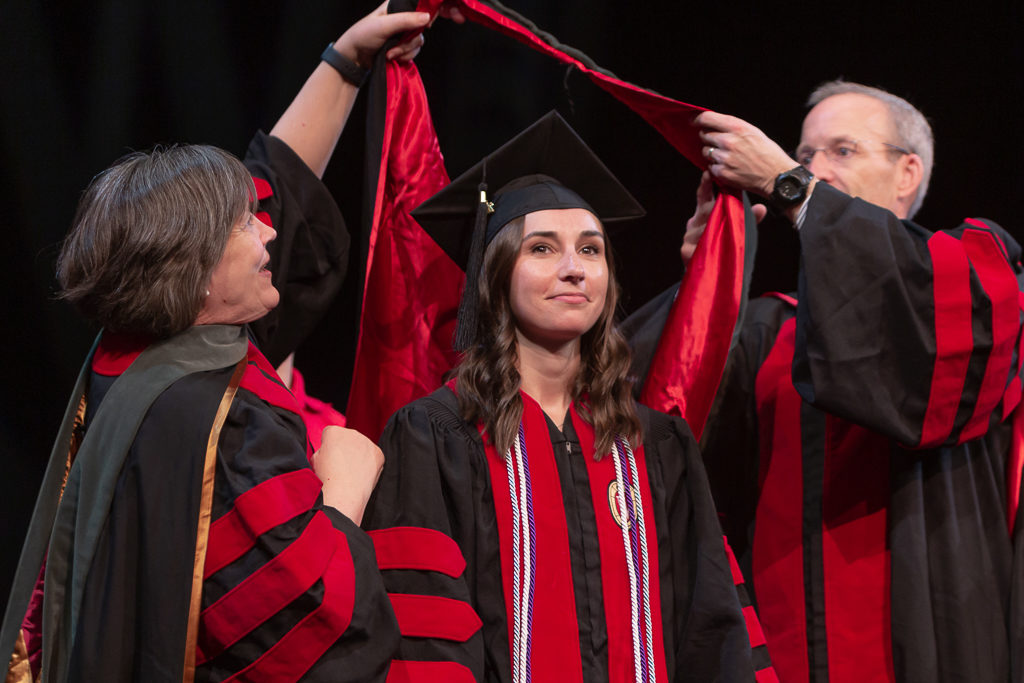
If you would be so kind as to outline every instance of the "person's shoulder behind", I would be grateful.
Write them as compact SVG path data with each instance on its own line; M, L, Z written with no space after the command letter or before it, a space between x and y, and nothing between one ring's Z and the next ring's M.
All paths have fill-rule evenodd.
M643 440L646 447L663 445L667 442L675 441L685 446L696 445L696 440L687 422L681 417L664 413L653 409L641 404L637 404L637 410L643 429Z

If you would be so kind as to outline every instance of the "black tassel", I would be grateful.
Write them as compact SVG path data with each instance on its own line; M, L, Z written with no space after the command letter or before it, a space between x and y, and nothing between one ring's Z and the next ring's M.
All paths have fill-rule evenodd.
M480 200L476 211L466 271L466 280L458 311L457 325L454 343L454 349L458 352L463 352L475 343L479 318L479 289L478 285L485 247L486 228L491 205L486 199L487 185L485 180L479 184Z

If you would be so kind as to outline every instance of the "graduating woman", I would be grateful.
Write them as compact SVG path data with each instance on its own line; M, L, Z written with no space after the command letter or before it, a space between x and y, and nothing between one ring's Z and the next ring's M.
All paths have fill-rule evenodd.
M605 224L642 215L642 208L558 115L552 112L420 206L414 215L449 255L468 270L455 345L465 352L448 385L395 413L381 439L386 465L365 517L403 637L393 672L402 671L409 680L590 681L754 680L748 636L698 450L685 421L639 407L632 401L628 348L613 324L619 294Z

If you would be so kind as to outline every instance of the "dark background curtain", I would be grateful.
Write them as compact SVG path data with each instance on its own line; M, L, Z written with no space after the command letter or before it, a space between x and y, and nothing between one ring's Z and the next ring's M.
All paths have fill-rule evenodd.
M0 431L6 494L0 500L3 529L0 592L5 600L38 485L67 396L95 332L55 296L54 263L60 240L70 224L78 197L92 176L129 151L169 142L207 142L241 154L255 128L269 129L316 63L321 49L374 4L317 0L290 2L84 0L79 2L13 0L0 5L2 104L0 108L4 192L5 363ZM930 4L892 3L885 6L763 3L741 10L726 3L617 3L574 0L506 0L510 6L622 78L675 98L746 118L790 150L796 145L807 93L819 83L839 76L889 89L906 97L929 116L937 139L936 170L919 222L934 228L956 225L964 216L989 216L1024 238L1018 211L1024 188L1021 131L1022 10L1019 3L970 3L951 15ZM614 235L627 312L675 281L679 274L678 248L699 174L640 120L584 78L502 37L471 25L459 27L438 21L419 59L449 171L453 176L551 108L558 108L648 208L646 223ZM345 292L313 338L300 347L297 365L305 371L311 392L344 407L352 357L362 255L354 248ZM325 177L360 244L364 103L359 103ZM789 227L769 217L762 227L754 292L795 288L797 239Z

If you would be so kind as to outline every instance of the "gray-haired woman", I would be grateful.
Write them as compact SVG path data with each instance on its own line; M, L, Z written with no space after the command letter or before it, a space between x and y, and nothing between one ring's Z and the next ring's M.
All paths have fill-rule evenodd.
M338 38L269 135L257 134L243 163L213 146L177 146L128 156L95 178L83 197L58 265L62 295L104 328L75 388L39 499L0 637L14 680L358 680L383 678L398 638L393 613L380 581L369 539L357 526L383 461L378 449L358 433L338 428L325 429L321 450L311 454L297 404L267 358L279 363L291 350L303 326L338 291L349 241L339 211L319 181L359 91L358 72L391 35L424 28L428 14L386 14L383 5ZM411 60L423 42L419 36L389 50L388 58Z

